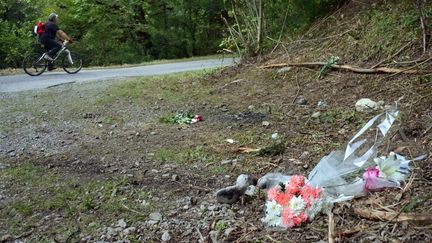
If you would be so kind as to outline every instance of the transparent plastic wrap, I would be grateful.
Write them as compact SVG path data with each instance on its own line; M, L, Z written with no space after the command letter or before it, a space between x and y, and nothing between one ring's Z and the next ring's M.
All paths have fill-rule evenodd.
M379 147L398 115L398 111L392 110L376 116L369 121L365 125L348 143L345 151L333 151L328 155L323 157L309 174L307 179L302 176L296 175L289 176L278 173L269 173L258 180L258 186L267 190L264 222L268 227L283 228L291 228L311 220L324 208L331 204L351 199L355 197L364 196L368 192L380 190L391 187L399 187L401 181L405 180L409 172L409 160L402 156L392 152L387 156L377 157ZM423 155L413 160L424 159Z

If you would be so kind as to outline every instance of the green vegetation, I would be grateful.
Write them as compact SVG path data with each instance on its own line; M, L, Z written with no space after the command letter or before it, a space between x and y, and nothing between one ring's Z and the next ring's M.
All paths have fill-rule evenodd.
M3 33L0 37L0 61L0 68L19 67L24 54L31 51L43 50L32 33L33 27L37 21L46 21L47 16L52 12L58 13L60 18L60 28L73 37L74 42L72 49L82 54L86 65L102 65L139 63L156 59L170 59L213 54L222 49L255 55L263 48L273 46L271 39L276 39L283 34L298 34L300 30L304 30L312 21L334 9L346 0L320 0L316 1L282 0L268 2L257 0L250 1L238 0L169 0L158 1L146 0L142 1L76 0L59 1L33 0L8 0L0 2L0 27ZM257 17L254 10L260 3L262 7L261 14ZM255 39L259 31L260 35L258 43ZM236 50L235 43L241 48Z
M44 212L57 212L66 220L72 220L79 215L83 223L95 222L93 224L114 218L126 217L131 221L138 221L144 219L146 211L150 206L143 206L140 202L148 198L149 193L142 189L130 187L126 178L102 179L69 178L50 169L28 163L24 163L4 170L0 174L1 181L6 185L14 186L15 192L20 194L20 198L0 209L0 222L7 219L13 229L18 229L22 227L31 226L32 222L36 222L40 220ZM32 219L26 222L27 225L21 225L20 217ZM125 207L139 210L143 215L131 212ZM65 228L64 230L70 229L68 224L63 224L59 227ZM91 227L84 227L85 231L91 231ZM96 215L102 215L102 217L96 217ZM20 233L12 231L11 233Z

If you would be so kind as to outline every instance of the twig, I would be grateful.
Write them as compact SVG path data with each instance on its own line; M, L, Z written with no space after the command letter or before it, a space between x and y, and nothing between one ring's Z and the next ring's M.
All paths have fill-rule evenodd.
M300 93L300 86L298 80L298 73L296 73L296 77L295 78L297 85L297 92L292 101L292 104L294 104Z
M286 12L282 26L279 36L279 37L275 46L270 53L271 55L278 47L280 43L281 45L281 40L285 26L287 18L289 11L286 11Z
M418 66L428 62L431 60L432 60L432 57L429 57L429 58L422 62L408 68L400 71L388 76L389 77L385 77L388 78L392 77L401 73L405 73Z
M16 237L15 236L15 240L26 237L32 234L34 230L34 228L32 228L32 229L28 231L23 233L20 235Z
M332 68L346 70L357 73L374 74L383 73L402 74L400 73L409 74L415 74L424 73L423 71L417 70L410 70L417 66L417 65L404 70L393 68L388 68L384 67L373 69L367 68L355 67L348 65L340 65L334 64L330 67ZM326 62L305 62L301 63L287 63L273 64L257 67L263 69L273 68L277 68L289 66L298 67L316 67L323 66L327 64ZM427 62L428 61L432 58L430 58L424 62L423 63Z
M422 134L421 137L423 137L432 129L432 125L426 129Z
M392 222L402 222L407 221L417 223L427 224L431 224L432 222L432 215L428 214L420 213L422 214L416 213L404 213L394 212L392 213L388 212L384 212L377 210L366 209L360 208L355 208L354 211L355 214L361 217L373 220L376 220ZM400 212L402 211L401 209Z
M335 242L334 237L335 225L334 220L334 216L332 210L329 210L328 217L329 215L328 224L328 241L329 243L333 243Z
M420 19L420 23L422 31L423 50L423 54L425 54L427 49L427 42L426 27L424 18L424 14L422 6L423 5L423 1L421 0L417 0L417 6L419 11Z
M413 43L411 42L409 42L406 44L394 54L391 56L383 60L376 64L371 67L372 69L376 68L385 62L386 62L395 57L398 55L409 46Z
M124 204L122 204L122 207L132 212L142 216L146 216L146 215L140 212L135 210L128 207Z
M267 238L273 242L279 243L282 241L278 241L274 239L269 235L266 235L266 239Z
M196 227L196 229L200 238L200 242L203 243L205 242L205 239L201 233L198 227Z
M404 65L405 64L409 64L421 62L425 60L427 60L428 57L421 57L423 58L419 58L415 60L407 61L400 61L402 62L393 61L393 64L400 64Z

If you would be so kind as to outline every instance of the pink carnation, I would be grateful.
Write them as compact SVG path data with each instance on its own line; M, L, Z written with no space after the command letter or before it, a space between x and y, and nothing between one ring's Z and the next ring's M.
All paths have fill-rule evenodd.
M267 192L267 196L268 200L276 200L277 195L280 193L280 192L277 187L274 187L270 188Z
M285 227L290 228L294 226L295 226L293 220L294 215L293 214L292 210L289 208L284 208L282 211L282 225Z
M307 184L301 189L300 194L307 204L307 206L310 206L312 201L320 198L321 193L321 189L319 188L315 188Z
M282 212L282 225L287 228L292 228L290 227L298 226L307 221L307 215L304 213L300 213L296 215L295 216L290 208L284 208Z
M299 188L300 189L298 185L289 183L290 184L286 184L285 189L286 193L290 194L295 195L299 192Z
M277 194L275 198L275 201L282 206L286 206L288 205L290 201L293 196L293 195L286 192L281 192Z
M291 176L289 184L299 187L303 187L305 183L305 181L304 183L305 179L304 176L292 175L294 176Z

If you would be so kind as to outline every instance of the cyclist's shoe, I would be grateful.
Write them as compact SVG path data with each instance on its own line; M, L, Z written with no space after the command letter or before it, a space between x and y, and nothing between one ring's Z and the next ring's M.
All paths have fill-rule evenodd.
M52 71L56 69L57 69L57 68L53 66L49 66L48 69L48 71Z
M53 58L51 57L47 54L45 54L44 59L49 61L53 61Z

